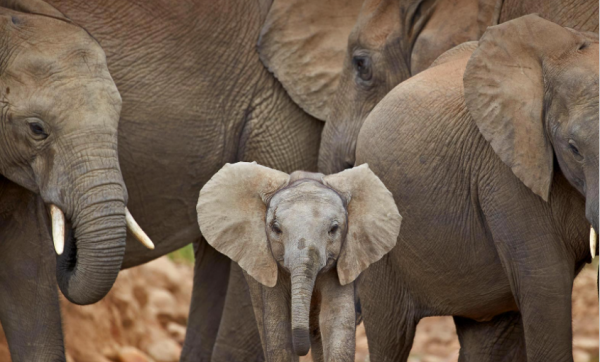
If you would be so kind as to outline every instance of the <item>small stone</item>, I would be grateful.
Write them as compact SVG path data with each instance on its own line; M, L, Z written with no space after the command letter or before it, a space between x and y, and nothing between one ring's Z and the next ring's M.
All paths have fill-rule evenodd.
M587 362L591 361L591 355L588 353L584 351L580 350L574 350L573 353L573 358L574 362Z
M422 362L444 362L444 358L432 355L428 355L426 356L423 357Z
M140 270L145 274L147 280L152 280L154 286L160 287L172 291L178 289L180 284L181 274L174 263L167 258L160 258L140 266Z
M118 357L118 353L115 347L111 346L107 346L103 348L102 347L101 353L103 356L109 359L113 360L117 358Z
M595 338L577 338L579 339L574 339L573 344L574 347L578 349L584 350L588 352L592 352L596 351L597 352L599 348L599 340Z
M121 362L151 362L151 361L146 354L134 347L130 346L126 346L121 349L118 354L118 361Z
M164 289L152 289L148 294L148 300L146 308L162 322L160 323L165 323L169 321L173 321L177 320L178 315L177 311L178 311L177 301L170 292Z
M158 362L178 362L181 354L181 347L174 341L170 339L165 339L155 343L149 344L147 348L147 353L154 359Z
M185 339L186 329L185 327L179 324L173 322L169 322L167 325L167 331L172 338L178 343L181 345L183 345Z

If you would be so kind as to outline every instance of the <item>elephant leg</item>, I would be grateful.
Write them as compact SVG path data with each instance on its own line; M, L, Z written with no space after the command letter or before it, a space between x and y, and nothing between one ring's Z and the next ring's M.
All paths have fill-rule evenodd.
M461 346L459 362L512 362L527 361L525 346L525 342L521 317L519 312L508 312L494 317L491 321L485 322L478 322L471 319L459 317L454 317L457 333Z
M407 315L401 317L402 322L397 322L396 318L389 322L390 326L385 330L394 329L392 333L387 335L378 330L380 324L369 323L369 317L365 316L364 322L369 348L369 353L370 361L375 362L400 362L407 361L412 347L418 321ZM384 317L382 312L378 313L368 314L376 318ZM403 314L406 311L396 311Z
M194 283L187 330L180 361L185 362L211 361L212 351L214 347L224 306L228 284L230 265L230 260L210 246L202 237L198 242L194 244L195 256Z
M311 347L310 352L313 362L321 362L325 361L324 356L324 351L322 333L319 323L321 302L321 293L316 290L313 294L311 305L310 316L310 333Z
M490 201L481 204L503 268L508 278L513 296L521 315L528 362L554 361L559 362L572 362L572 290L576 264L564 243L571 238L573 243L578 242L586 246L589 227L577 219L558 224L549 215L549 205L526 189L522 188L509 197L499 192L485 194ZM560 225L568 225L573 227L569 232L575 235L564 235ZM550 198L560 203L560 196L553 193ZM511 210L508 214L501 213L497 210ZM542 214L536 210L544 210ZM558 187L554 190L560 191Z
M217 339L214 346L212 357L212 362L229 361L264 361L264 355L248 286L242 270L236 263L231 263L231 267L228 287L223 314L219 328Z
M311 348L310 353L313 362L325 362L324 355L323 343L320 331L317 326L315 330L311 328L311 332L310 336L311 340Z
M373 264L358 281L358 292L360 297L361 311L368 341L370 361L375 362L402 362L408 359L418 323L421 317L418 313L409 295L405 289L396 287L393 282L394 272L390 265L388 257L384 257L381 261Z
M538 250L523 250L528 248L528 242L522 242L520 247L509 246L502 243L498 248L502 261L511 283L511 287L521 314L528 362L554 361L573 362L572 352L571 297L574 275L573 264L565 260L564 251L553 253L549 235L541 239L536 243Z
M299 358L294 352L292 344L290 297L291 282L289 275L285 275L280 270L278 274L278 279L276 284L273 288L266 287L258 283L255 279L244 272L244 276L247 282L249 288L256 317L256 322L259 330L265 356L265 360L271 362L298 362Z
M13 362L65 362L65 356L58 293L55 276L56 264L52 243L47 229L45 215L46 211L43 203L39 197L30 193L21 199L9 217L5 218L0 213L0 321L5 332Z

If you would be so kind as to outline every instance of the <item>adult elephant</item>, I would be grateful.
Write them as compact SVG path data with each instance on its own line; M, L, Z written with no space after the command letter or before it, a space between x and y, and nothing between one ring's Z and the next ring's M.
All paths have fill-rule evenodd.
M62 339L55 279L66 298L81 305L96 302L108 292L114 283L124 256L127 219L127 194L117 158L117 129L121 106L121 98L107 68L105 54L97 42L86 32L46 4L22 1L15 8L28 11L35 4L39 10L35 16L3 7L16 5L10 1L0 1L1 54L0 63L0 287L0 320L5 330L14 361L55 360L62 354ZM51 228L58 255L56 271L50 239ZM39 342L41 337L49 342L45 345Z
M316 171L322 123L301 110L288 96L282 86L264 67L260 61L255 46L270 7L269 1L248 2L200 0L174 3L168 0L138 1L53 1L36 3L24 10L39 14L49 9L86 29L104 48L109 69L123 99L118 132L119 160L129 195L128 205L157 246L151 252L128 239L123 268L141 264L193 242L196 254L195 283L188 330L182 360L263 360L263 354L250 300L243 278L239 286L229 285L234 292L225 304L231 261L210 247L202 238L196 220L196 201L202 185L227 162L254 161L287 172L298 170ZM64 356L50 353L61 340L59 328L53 327L53 338L39 333L29 339L45 347L49 354L34 360L39 361L64 360ZM102 263L94 266L115 277L121 266L120 258L118 264ZM45 295L44 300L56 297L46 277L38 293ZM48 310L44 317L32 322L42 326L56 321L55 312ZM241 329L249 331L247 335L230 333ZM114 230L122 238L126 237L124 230ZM99 294L105 290L89 288ZM88 147L100 147L88 141ZM29 320L25 315L16 319ZM18 294L18 285L12 287ZM228 338L233 334L240 339Z
M376 104L396 85L427 68L442 53L463 42L477 40L488 27L534 12L560 25L582 31L598 32L598 2L594 0L574 1L554 0L549 1L533 0L518 1L508 0L365 0L358 15L337 10L346 2L336 0L337 6L320 7L311 1L274 1L259 43L260 58L282 83L291 96L305 111L326 122L322 137L319 159L319 171L326 174L335 173L354 165L357 136L365 119ZM342 19L354 17L355 23L351 29L338 23ZM333 41L345 35L348 40L341 43ZM307 19L311 19L310 26L302 26Z
M488 29L479 43L468 42L445 53L427 70L395 87L369 115L358 137L357 163L367 163L393 193L401 214L405 216L397 246L380 262L373 264L362 281L359 292L372 361L402 361L407 359L419 318L434 315L454 315L461 346L460 361L572 361L571 298L573 278L590 261L589 224L598 230L598 35L566 29L532 14Z

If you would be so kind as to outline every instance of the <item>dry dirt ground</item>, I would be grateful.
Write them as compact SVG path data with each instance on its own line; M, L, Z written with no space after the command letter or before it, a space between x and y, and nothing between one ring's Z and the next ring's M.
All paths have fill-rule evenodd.
M110 294L103 301L91 306L79 307L62 300L67 357L67 362L178 362L184 337L192 285L192 266L177 264L165 257L142 266L122 272ZM587 362L598 361L598 301L596 291L596 271L588 267L575 281L573 300L574 362ZM413 348L409 362L457 362L459 346L452 321L449 317L426 318L419 324ZM368 348L364 329L360 325L357 334L356 362L368 362ZM9 362L10 358L3 333L0 328L0 362ZM300 361L308 362L311 358L305 357Z

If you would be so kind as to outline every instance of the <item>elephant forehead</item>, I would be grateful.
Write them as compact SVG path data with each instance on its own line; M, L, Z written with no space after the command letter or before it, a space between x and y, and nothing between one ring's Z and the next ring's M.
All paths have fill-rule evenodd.
M339 195L334 191L320 183L312 181L306 181L282 190L273 197L270 203L271 207L277 207L277 210L292 209L299 211L308 208L322 208L328 205L335 209L344 209L343 201Z
M20 46L15 53L15 57L10 66L10 73L17 74L21 76L20 82L32 81L36 83L50 79L55 80L63 78L83 77L92 78L100 78L110 79L106 63L103 54L99 54L93 46L89 47L73 44L67 46L51 48L50 49L47 44L38 46Z
M318 223L324 220L328 223L333 219L342 219L338 221L343 223L345 218L346 209L342 200L334 191L323 187L317 188L306 186L298 190L292 189L284 191L271 204L272 215L282 222L299 223L304 224L314 222Z
M18 17L18 21L12 26L7 45L13 49L10 67L17 72L26 74L37 79L43 79L63 73L70 74L74 72L90 75L101 74L108 74L104 52L98 43L83 29L65 21L42 16L35 16L24 14L12 15L12 18Z

